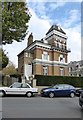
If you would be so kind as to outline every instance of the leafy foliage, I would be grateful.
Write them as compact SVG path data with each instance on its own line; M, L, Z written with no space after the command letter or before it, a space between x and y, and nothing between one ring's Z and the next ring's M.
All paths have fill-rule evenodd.
M0 70L6 67L9 61L9 59L5 53L4 53L3 49L0 49Z
M76 87L83 87L83 77L77 77L71 76L73 77L69 76L47 76L39 75L35 75L35 77L37 80L37 86L51 86L57 84L68 84L72 85Z
M3 73L6 75L18 74L17 73L17 71L14 65L12 64L14 63L9 63L7 67L3 69Z
M30 18L30 14L28 8L26 6L25 2L3 2L2 5L2 44L11 44L14 40L18 42L22 41L22 39L23 41L25 37L27 32L26 33L28 26L25 24L29 22Z

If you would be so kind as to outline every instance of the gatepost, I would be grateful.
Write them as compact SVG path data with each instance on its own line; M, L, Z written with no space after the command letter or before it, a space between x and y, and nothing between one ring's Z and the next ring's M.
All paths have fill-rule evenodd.
M36 79L33 79L32 82L32 87L34 87L35 89L36 85Z

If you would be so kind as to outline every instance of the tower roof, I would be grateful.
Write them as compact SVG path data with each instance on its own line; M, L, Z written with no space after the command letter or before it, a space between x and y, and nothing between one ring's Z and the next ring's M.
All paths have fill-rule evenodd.
M50 33L51 31L56 30L64 34L66 34L60 27L56 25L52 25L51 27L46 34L46 35Z

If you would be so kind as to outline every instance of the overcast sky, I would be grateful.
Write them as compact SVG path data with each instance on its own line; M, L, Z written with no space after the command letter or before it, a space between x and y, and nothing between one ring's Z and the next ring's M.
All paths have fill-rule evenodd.
M13 42L13 44L7 45L3 47L8 53L8 55L9 59L13 62L16 67L18 66L18 60L17 56L27 45L27 39L28 35L32 32L33 34L34 40L39 40L45 37L46 32L48 31L53 24L56 24L60 26L66 33L67 37L68 37L67 42L68 48L72 49L71 50L71 53L69 53L68 58L68 62L73 61L77 61L81 60L81 0L76 0L72 2L70 1L72 0L60 0L60 2L41 2L44 0L41 0L39 3L38 0L37 0L30 2L27 0L27 5L29 9L32 16L28 24L29 24L29 30L28 28L29 33L23 42L17 43L18 42ZM53 1L55 0L50 0ZM68 2L69 1L71 2Z

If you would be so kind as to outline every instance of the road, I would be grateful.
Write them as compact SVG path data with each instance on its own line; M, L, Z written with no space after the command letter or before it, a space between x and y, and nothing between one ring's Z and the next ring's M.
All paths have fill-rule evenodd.
M0 98L0 120L1 120L2 116L2 98Z
M79 106L78 99L80 98L76 97L75 98L63 97L51 98L39 97L40 96L36 97L29 98L23 97L4 97L2 100L2 114L3 118L79 118L83 117L83 109Z

